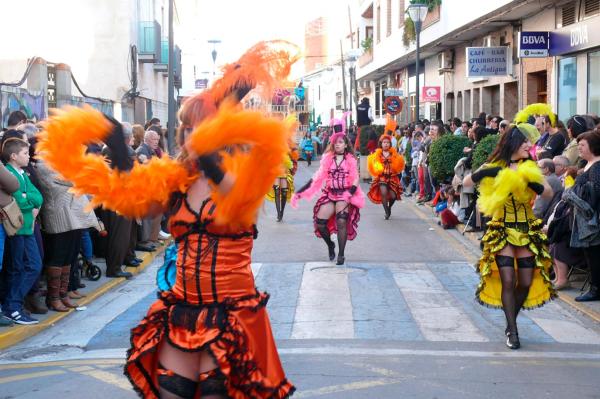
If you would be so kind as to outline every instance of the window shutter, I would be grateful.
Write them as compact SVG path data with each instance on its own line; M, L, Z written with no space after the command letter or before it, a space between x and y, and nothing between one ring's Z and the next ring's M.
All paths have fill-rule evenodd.
M573 24L576 22L576 8L574 3L572 3L562 7L562 19L561 17L563 27L566 26Z
M594 15L600 13L600 0L585 0L584 5L584 14L586 17Z

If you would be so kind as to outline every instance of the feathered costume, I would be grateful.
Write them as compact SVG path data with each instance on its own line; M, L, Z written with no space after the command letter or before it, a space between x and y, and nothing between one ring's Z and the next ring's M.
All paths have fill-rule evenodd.
M202 395L203 383L216 375L223 376L227 398L285 398L295 390L286 378L277 353L266 309L268 295L256 290L250 265L257 212L274 180L281 172L281 166L289 149L287 144L291 133L289 124L225 104L223 100L235 93L240 98L239 88L252 87L285 76L297 58L280 42L258 43L235 64L224 67L224 77L200 95L209 96L215 107L211 116L196 126L187 141L188 150L200 156L220 151L222 169L236 179L233 188L225 195L214 189L198 211L190 207L185 192L198 176L194 168L166 158L154 159L146 164L136 164L130 172L120 172L109 168L102 157L85 154L84 144L103 140L109 133L111 127L100 113L88 107L82 109L72 108L59 112L49 120L38 145L43 157L64 179L72 182L77 193L92 194L94 205L101 205L129 217L140 217L171 204L170 228L178 248L176 283L170 291L163 292L131 335L132 347L128 353L124 372L142 397L159 398L159 378L171 375L158 364L158 350L164 341L184 352L206 351L211 354L217 365L216 371L200 374L196 396Z
M381 204L382 200L380 188L380 185L386 185L388 189L394 193L396 200L401 200L402 188L398 175L403 171L405 164L404 157L397 152L395 148L390 148L388 157L384 156L382 148L378 148L375 152L368 156L367 161L369 172L374 178L369 191L367 195L372 202L376 204Z
M476 292L477 298L480 303L493 308L502 308L501 292L502 286L495 257L507 244L529 249L535 255L535 267L533 280L523 307L529 309L541 306L553 298L555 294L548 273L552 260L548 251L545 234L541 230L544 222L534 216L531 204L535 196L534 192L528 187L528 183L543 183L543 175L535 162L530 160L520 161L516 170L511 169L501 162L488 164L483 167L498 167L502 168L496 177L485 177L481 180L479 188L480 196L478 202L481 212L492 219L483 238L483 254L477 265L481 280Z
M365 201L364 194L359 186L352 195L350 189L358 178L358 170L356 158L352 154L347 153L339 164L337 164L335 155L332 151L324 154L321 160L319 168L312 178L312 182L306 190L300 193L296 193L292 199L292 206L296 209L298 200L303 199L310 199L320 190L321 194L315 205L313 212L313 218L316 225L318 210L325 204L332 202L344 201L349 204L348 211L349 215L347 229L349 240L353 240L357 234L357 228L360 217L359 209L364 207ZM328 219L327 226L330 234L337 233L337 228L335 214ZM320 238L322 236L315 227L315 235Z
M285 160L283 165L284 173L278 176L279 179L286 179L287 183L287 187L286 198L283 200L286 202L290 202L292 197L294 193L294 181L295 167L294 161L291 154L288 154ZM272 188L269 192L266 197L269 201L274 202L276 198L275 188Z

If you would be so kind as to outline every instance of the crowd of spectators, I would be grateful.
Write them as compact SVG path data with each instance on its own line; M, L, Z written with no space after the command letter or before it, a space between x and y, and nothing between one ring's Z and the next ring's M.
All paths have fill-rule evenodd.
M132 274L123 270L123 266L139 266L142 260L136 256L136 251L155 251L170 235L163 231L164 221L162 216L139 220L131 220L105 209L88 210L89 199L84 196L75 196L70 192L71 184L63 180L41 160L36 157L36 135L42 126L28 120L22 111L14 111L9 115L7 128L2 131L0 141L2 160L0 164L0 270L0 328L16 324L29 325L39 323L34 314L43 314L49 311L65 312L78 306L77 301L86 295L78 290L85 287L81 277L91 277L90 270L100 270L92 261L94 256L106 259L105 276L111 278L130 278ZM136 162L145 163L154 157L162 157L165 152L164 131L155 117L144 126L123 123L122 127L131 156ZM105 146L95 144L88 146L88 152L105 154L109 160L110 150ZM12 229L11 218L17 218L16 228Z
M553 190L554 196L551 201L538 197L533 205L534 215L544 221L554 262L554 285L559 290L570 286L567 277L572 269L587 269L589 274L586 284L590 289L576 299L580 301L600 300L600 220L600 117L588 115L573 115L564 124L554 115L538 115L529 121L540 131L540 139L533 145L530 155L532 160L536 160L546 180ZM463 178L472 172L473 152L485 137L492 135L502 135L511 130L511 122L500 116L481 114L465 122L455 117L445 123L441 120L432 121L424 120L398 128L393 132L394 146L405 156L406 166L401 179L407 197L416 196L416 203L431 206L440 217L439 224L445 228L452 228L464 222L466 231L485 231L487 220L477 210L477 190L462 187ZM463 156L454 167L454 175L446 181L436 181L429 167L429 155L431 144L444 134L469 137L471 145L463 149Z

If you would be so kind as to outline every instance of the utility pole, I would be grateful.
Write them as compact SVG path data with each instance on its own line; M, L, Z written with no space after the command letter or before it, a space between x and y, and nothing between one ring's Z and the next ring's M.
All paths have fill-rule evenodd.
M347 104L347 92L345 74L345 66L343 50L342 44L342 40L340 40L340 46L341 62L342 76L343 90L342 94L343 100L343 105L344 111L348 111Z
M174 0L169 0L168 19L168 66L168 110L167 131L168 153L175 156L175 121L176 115L175 110L174 87L174 70L175 64L174 53L173 20L173 16Z

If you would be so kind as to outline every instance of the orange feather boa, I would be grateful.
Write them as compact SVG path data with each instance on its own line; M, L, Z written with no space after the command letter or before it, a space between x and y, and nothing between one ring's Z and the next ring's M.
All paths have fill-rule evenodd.
M78 195L87 194L93 196L90 202L93 207L99 206L116 211L125 216L139 218L146 216L157 208L165 208L172 193L176 191L185 191L194 178L182 164L168 158L154 158L146 164L137 164L130 172L124 173L111 169L103 156L87 154L85 144L102 141L110 131L111 125L100 112L88 106L83 108L67 107L63 110L56 110L55 114L45 123L44 131L39 134L37 148L41 158L64 179L73 183L72 191Z

